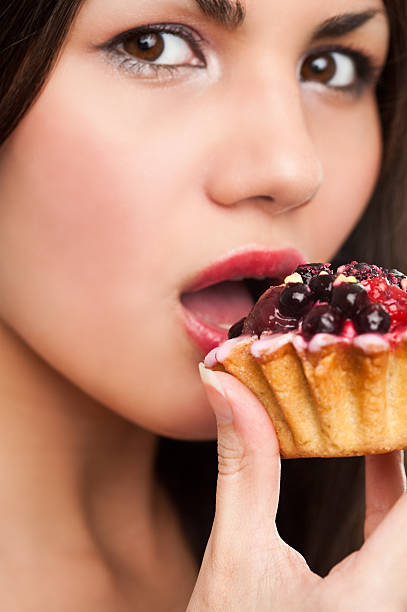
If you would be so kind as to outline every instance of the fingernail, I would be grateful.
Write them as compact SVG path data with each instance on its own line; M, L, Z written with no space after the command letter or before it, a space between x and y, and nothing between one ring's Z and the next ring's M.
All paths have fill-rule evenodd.
M206 389L209 401L213 409L218 423L231 423L233 420L233 412L231 406L223 389L221 383L216 375L213 371L206 368L203 363L199 363L199 368L201 379Z

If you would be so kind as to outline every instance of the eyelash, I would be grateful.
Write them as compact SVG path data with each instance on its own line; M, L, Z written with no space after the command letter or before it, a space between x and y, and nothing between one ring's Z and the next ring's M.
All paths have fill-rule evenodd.
M188 65L174 65L156 64L139 60L126 53L126 51L119 48L134 37L143 33L167 33L179 36L189 43L193 51L202 62L203 66L193 66L193 68L203 68L207 66L203 50L205 39L195 30L180 24L165 23L161 24L153 24L131 29L120 34L101 46L110 56L118 68L142 76L160 76L165 72L167 76L174 77L181 71L192 67ZM376 64L374 58L366 52L348 45L335 44L314 48L301 58L300 65L311 55L322 53L341 53L350 58L354 63L357 76L355 83L351 85L342 87L323 85L329 89L339 92L360 95L366 87L373 85L378 80L382 67Z
M356 95L360 95L366 87L375 85L380 76L383 66L376 63L375 58L367 52L350 45L344 45L336 44L334 45L327 45L314 48L301 58L301 63L305 61L309 56L327 53L340 53L350 58L354 64L357 77L354 83L348 86L343 86L339 87L330 85L325 86L334 91L352 94Z
M129 30L118 35L100 47L107 51L116 64L119 69L123 69L137 74L146 75L151 75L151 72L158 76L165 71L170 76L175 76L179 71L191 67L187 65L171 65L155 64L138 60L119 48L135 36L146 33L167 33L179 36L191 45L192 50L202 62L204 66L194 66L194 68L206 68L206 61L203 52L203 47L204 39L197 31L179 24L163 23L165 24L153 24Z

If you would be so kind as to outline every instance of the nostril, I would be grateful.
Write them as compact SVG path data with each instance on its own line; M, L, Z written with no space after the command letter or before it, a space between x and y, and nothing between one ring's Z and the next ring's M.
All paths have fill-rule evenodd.
M268 195L258 195L260 196L255 196L252 198L250 198L254 201L261 201L265 200L270 202L274 202L275 200L275 198Z
M241 204L247 202L254 204L264 205L265 209L269 212L271 212L275 215L279 215L290 211L300 207L310 202L315 196L319 190L321 183L320 181L317 186L310 192L300 200L296 201L289 201L282 197L281 198L268 195L263 195L253 196L236 203Z
M321 180L316 187L303 198L297 201L290 201L292 202L277 199L273 200L274 202L274 214L282 214L288 212L305 205L312 201L318 192L320 188L322 182Z

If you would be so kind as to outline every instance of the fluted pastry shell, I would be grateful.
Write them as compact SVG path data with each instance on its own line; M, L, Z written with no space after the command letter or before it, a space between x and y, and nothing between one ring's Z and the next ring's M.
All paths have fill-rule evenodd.
M382 453L407 447L407 337L395 343L384 341L375 343L371 350L358 346L357 342L328 342L313 350L288 340L269 351L253 351L253 345L257 337L244 337L229 349L222 360L211 367L230 373L242 382L256 395L271 417L279 440L281 455L286 458L313 457L335 457Z

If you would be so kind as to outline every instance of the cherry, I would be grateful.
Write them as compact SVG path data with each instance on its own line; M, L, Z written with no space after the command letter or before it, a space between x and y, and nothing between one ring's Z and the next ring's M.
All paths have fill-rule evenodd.
M366 287L371 302L382 304L385 308L391 318L391 326L390 331L394 331L402 327L407 326L407 294L397 286L388 284L385 278L379 277L361 283Z
M365 307L370 303L367 291L361 284L343 282L339 285L333 288L331 302L332 306L333 306L342 312L345 317L351 318L360 310Z
M332 306L328 304L323 304L319 305L316 305L306 316L303 321L302 328L302 333L308 341L313 335L319 333L340 334L344 323L344 319L340 312Z
M309 310L312 302L312 293L309 287L301 283L288 283L280 295L279 308L282 313L299 317Z
M391 324L391 318L388 312L381 304L375 303L376 304L371 304L358 313L355 318L355 325L357 332L361 334L366 333L377 333L384 334L389 331Z
M282 313L279 308L280 298L285 286L278 287L272 287L263 294L253 308L244 322L243 331L244 334L254 334L259 335L264 331L281 332L285 332L297 329L298 325L298 318Z
M314 295L314 299L326 302L330 301L333 284L335 277L331 274L323 274L312 277L309 283L309 287Z

